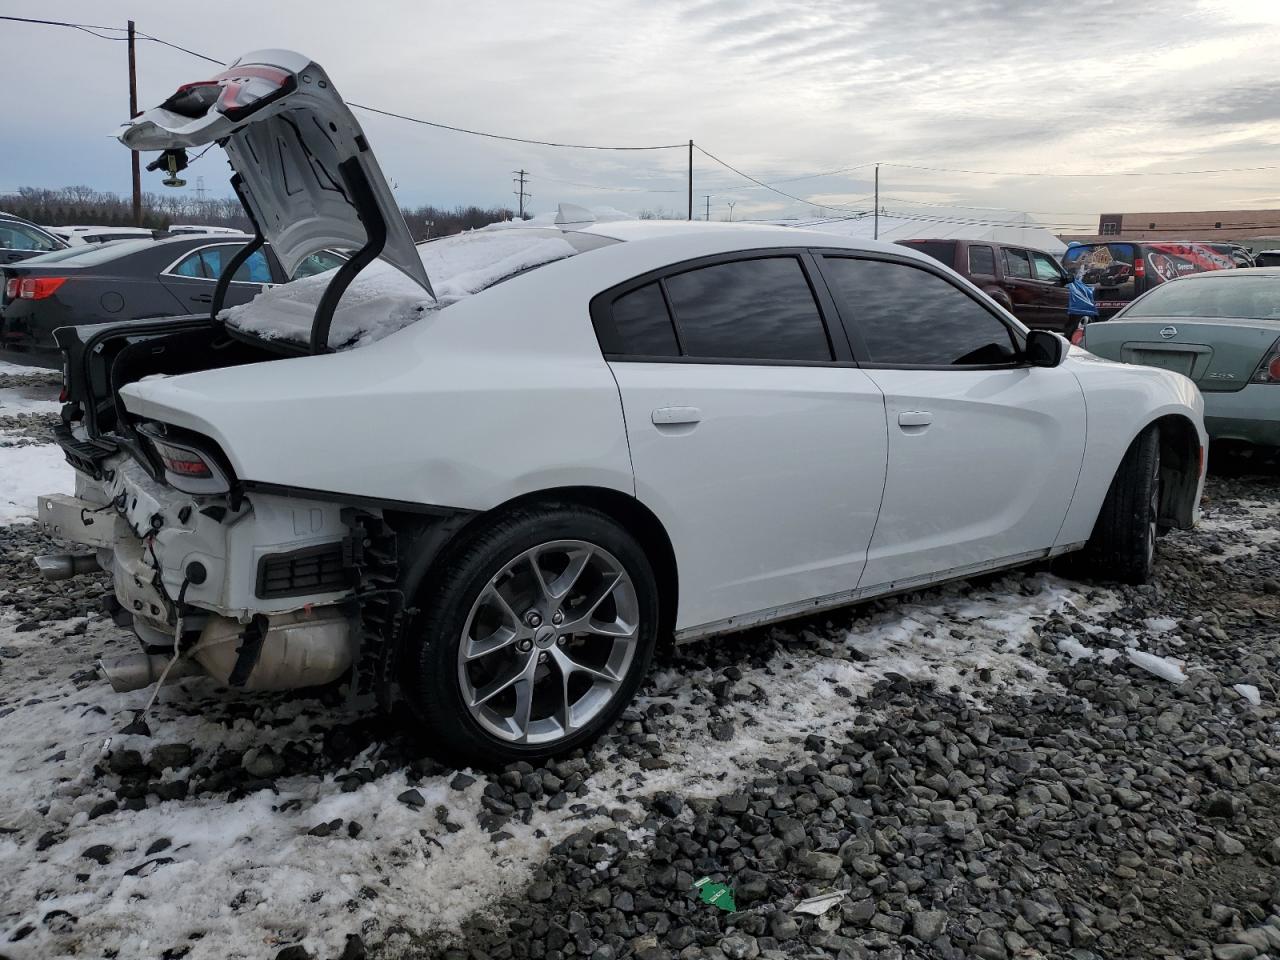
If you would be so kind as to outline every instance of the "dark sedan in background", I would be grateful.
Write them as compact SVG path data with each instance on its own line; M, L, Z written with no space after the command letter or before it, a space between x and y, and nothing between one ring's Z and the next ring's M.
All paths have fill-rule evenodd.
M72 254L63 251L10 266L0 266L4 294L0 298L0 349L11 356L21 353L23 362L56 365L61 361L52 334L57 327L202 313L210 310L216 282L225 263L251 238L230 236L189 235L157 240L146 239L119 241ZM287 277L268 246L261 248L238 269L229 286L224 305L231 306L247 302L266 286L331 269L344 262L340 254L325 251L307 258L293 277Z

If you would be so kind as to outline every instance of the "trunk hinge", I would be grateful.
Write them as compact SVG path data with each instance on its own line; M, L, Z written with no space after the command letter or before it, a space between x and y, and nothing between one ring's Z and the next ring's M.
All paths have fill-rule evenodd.
M335 310L344 292L360 271L380 255L387 241L387 226L373 189L357 157L352 157L338 164L339 172L349 192L356 211L366 232L367 242L354 255L339 268L324 292L313 319L309 345L310 354L330 353L329 336Z
M254 236L252 240L233 255L220 274L214 290L210 319L215 320L222 308L231 281L234 275L255 252L262 247L265 241L261 227L245 197L243 186L243 178L237 173L229 180L247 217L254 228Z

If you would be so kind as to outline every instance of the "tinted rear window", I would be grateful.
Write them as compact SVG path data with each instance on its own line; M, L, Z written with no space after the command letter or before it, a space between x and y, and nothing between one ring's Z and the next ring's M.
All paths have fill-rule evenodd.
M822 318L799 261L791 256L729 262L688 271L665 280L685 354L691 357L810 361L832 360Z
M1123 314L1123 318L1168 317L1244 318L1280 320L1280 278L1242 275L1224 273L1220 275L1199 277L1195 279L1159 285L1146 295L1133 303Z
M908 241L903 244L921 252L950 267L954 267L956 258L956 243L952 241Z
M995 260L993 248L987 246L970 246L968 252L969 270L970 274L989 276L995 276Z
M673 326L659 285L656 281L620 297L613 303L612 316L618 334L622 342L622 352L636 356L679 356L679 350Z

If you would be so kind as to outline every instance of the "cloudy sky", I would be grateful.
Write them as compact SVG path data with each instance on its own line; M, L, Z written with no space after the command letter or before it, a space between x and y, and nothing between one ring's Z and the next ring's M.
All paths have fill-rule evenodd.
M1280 4L1250 0L1223 2L1103 0L1058 5L1031 0L952 0L944 4L875 0L596 0L570 5L550 0L441 2L412 0L288 3L62 0L0 0L0 13L112 26L132 16L141 31L223 60L267 46L297 49L323 64L346 99L440 122L523 137L606 145L698 144L728 163L801 199L800 203L753 185L699 153L693 186L700 213L710 193L712 218L765 216L806 215L827 208L867 209L873 162L881 161L882 206L923 216L940 205L1027 211L1061 232L1088 232L1101 211L1280 207L1280 98L1274 66L1280 59ZM127 192L129 160L110 133L127 114L126 46L73 30L0 21L5 89L0 155L0 190L79 184ZM529 170L534 211L563 202L684 211L687 150L593 152L521 145L457 134L357 112L402 204L512 204L511 170ZM217 68L175 50L144 41L139 50L140 106L153 106L183 82L201 79ZM189 169L213 194L226 194L227 167L217 149ZM1224 170L1237 172L1157 176L1160 171ZM143 189L163 190L154 174Z

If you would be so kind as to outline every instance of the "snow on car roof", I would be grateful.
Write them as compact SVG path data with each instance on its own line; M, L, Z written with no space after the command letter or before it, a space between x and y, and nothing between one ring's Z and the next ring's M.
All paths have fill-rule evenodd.
M513 229L502 223L420 244L416 247L438 296L433 300L422 287L381 259L367 266L346 290L334 315L328 342L334 350L357 347L379 340L418 320L427 312L439 310L517 273L574 255L578 250L559 230L544 228ZM308 343L315 311L333 275L333 270L265 290L249 303L225 309L219 316L230 326L263 339Z

